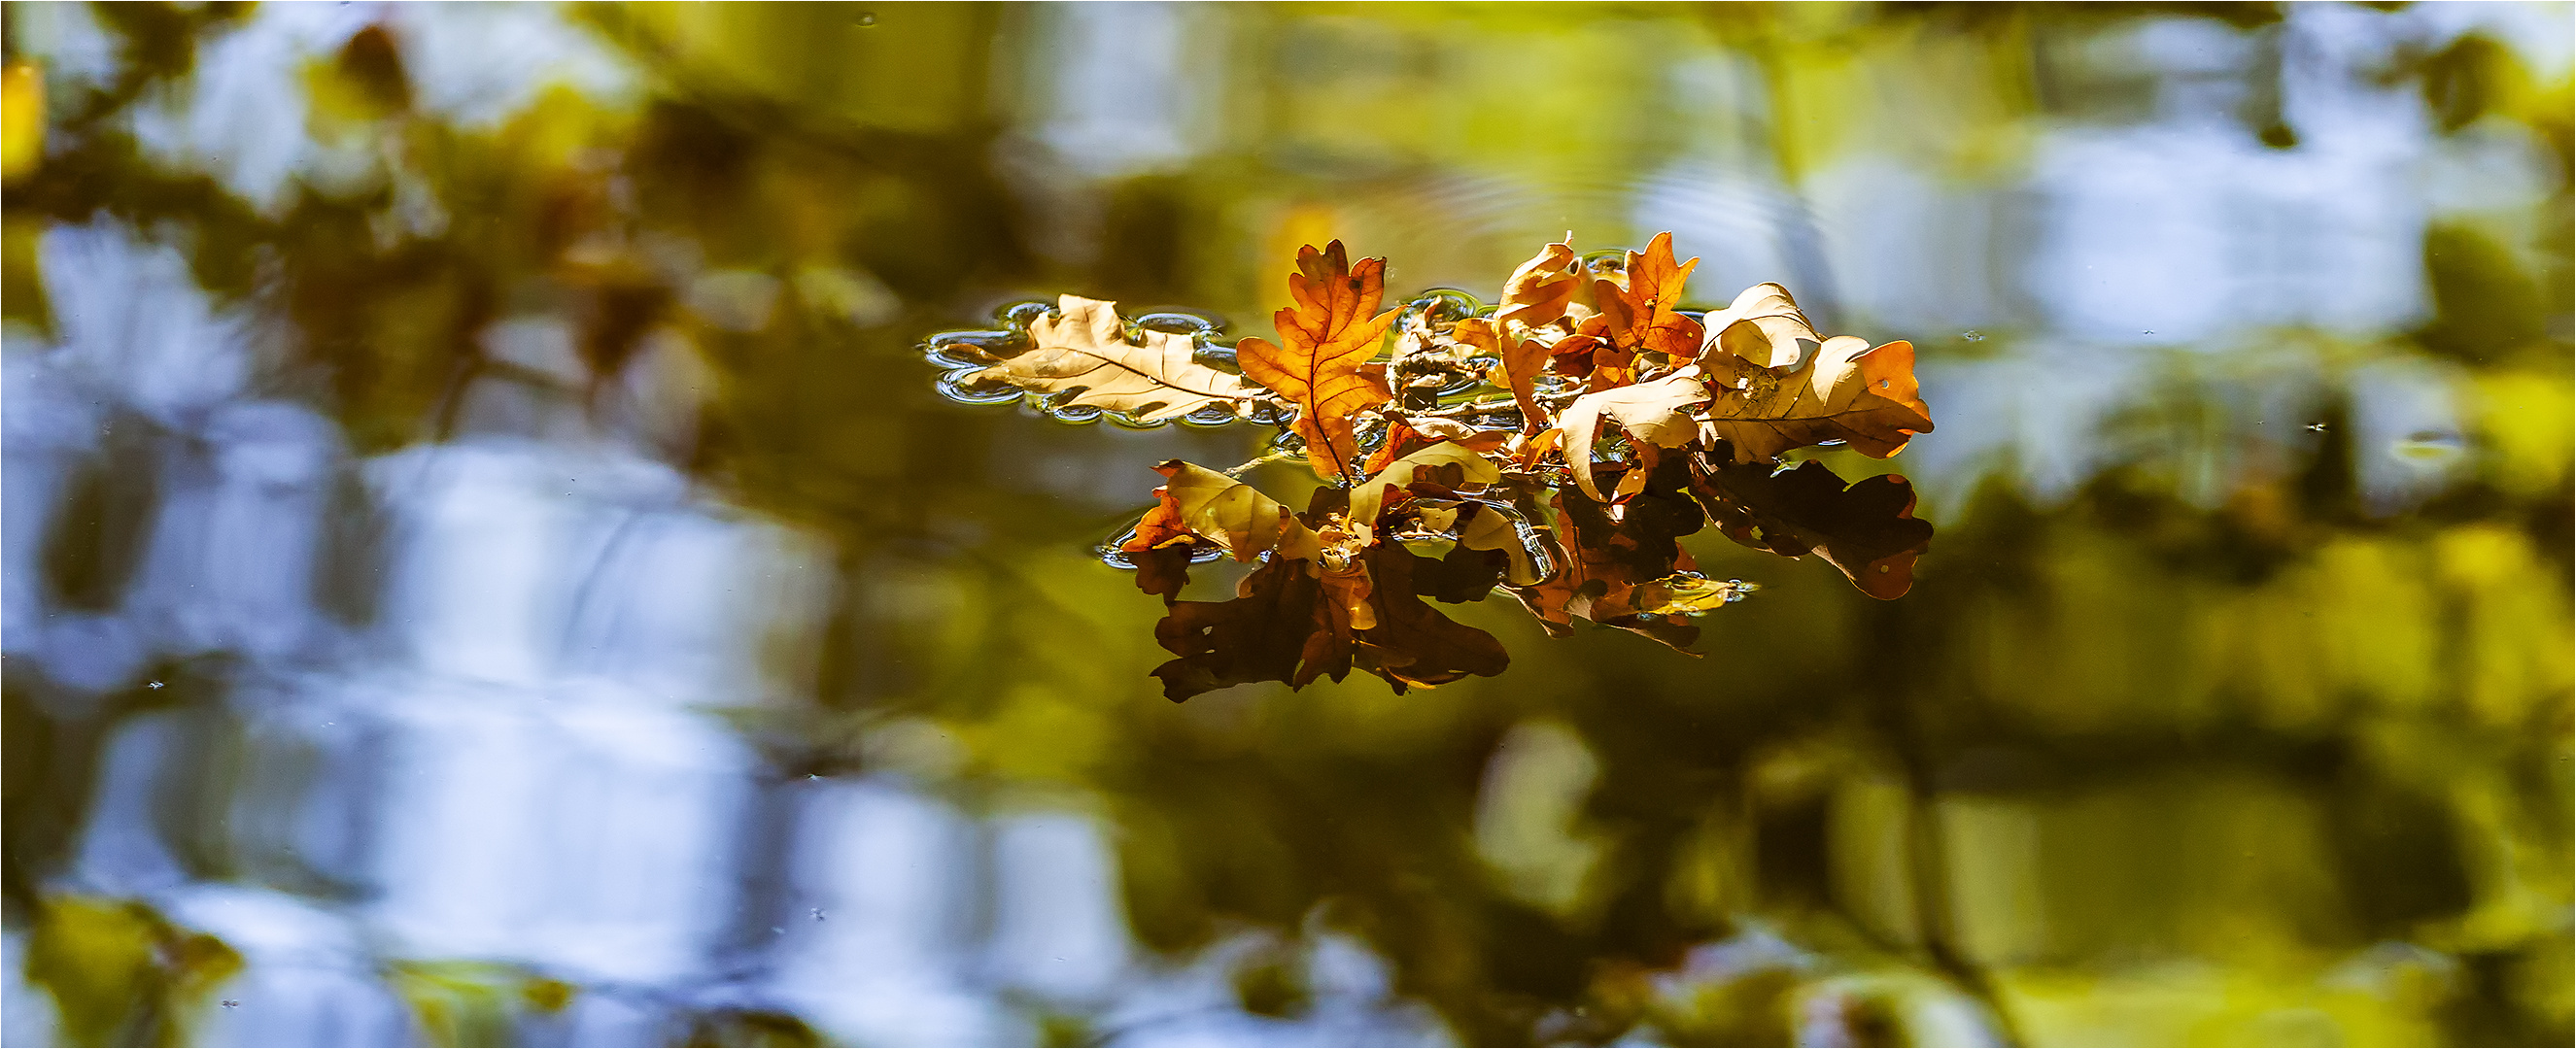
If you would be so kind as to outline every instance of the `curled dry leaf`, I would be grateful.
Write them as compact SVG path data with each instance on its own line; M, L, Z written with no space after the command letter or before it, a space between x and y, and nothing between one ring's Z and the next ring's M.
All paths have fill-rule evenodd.
M1774 368L1795 368L1805 362L1806 345L1823 341L1785 288L1775 283L1763 283L1744 290L1727 309L1708 314L1703 322L1709 336L1704 352L1723 352L1760 366Z
M1687 409L1710 399L1710 393L1695 366L1686 366L1672 374L1653 381L1576 397L1560 416L1559 427L1563 432L1566 464L1583 493L1596 501L1604 501L1596 480L1591 451L1600 421L1605 417L1619 424L1632 440L1651 447L1677 448L1699 437L1698 426Z
M1507 279L1499 306L1491 320L1496 331L1510 336L1515 324L1535 328L1564 318L1584 280L1583 268L1571 244L1571 233L1565 241L1548 244L1537 255L1520 265Z
M1375 352L1398 311L1376 312L1383 296L1383 258L1369 258L1352 267L1341 242L1335 239L1321 253L1310 246L1300 250L1297 272L1288 278L1295 306L1276 313L1275 324L1284 346L1251 336L1238 344L1238 362L1246 375L1298 408L1295 430L1306 442L1308 459L1320 476L1337 481L1345 477L1356 460L1357 445L1352 414L1389 399L1384 379L1373 384L1360 370Z
M1237 561L1249 561L1265 551L1276 550L1285 558L1319 559L1320 538L1281 503L1224 474L1178 460L1170 460L1155 468L1169 480L1157 495L1170 501L1181 526L1228 551Z
M1147 329L1143 346L1127 342L1113 303L1064 294L1055 316L1038 319L1029 326L1032 348L975 374L977 380L1005 382L1031 392L1070 394L1065 403L1122 412L1147 423L1169 420L1219 403L1242 413L1263 390L1239 377L1197 362L1190 337Z
M1805 366L1793 369L1758 367L1727 354L1712 354L1706 359L1726 369L1712 373L1713 398L1707 411L1706 438L1712 448L1719 438L1732 443L1738 463L1770 458L1788 450L1838 440L1871 457L1886 458L1901 450L1913 435L1934 429L1913 372L1913 347L1906 341L1891 342L1874 348L1857 337L1838 336L1826 341Z

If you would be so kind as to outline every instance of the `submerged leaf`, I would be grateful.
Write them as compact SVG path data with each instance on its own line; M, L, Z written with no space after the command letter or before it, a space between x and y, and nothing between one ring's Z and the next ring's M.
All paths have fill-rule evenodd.
M973 376L976 381L1001 381L1033 392L1070 394L1064 403L1122 412L1144 422L1166 421L1218 403L1246 412L1261 389L1239 377L1196 362L1193 341L1187 336L1146 329L1144 346L1127 343L1113 303L1063 295L1056 316L1038 318L1029 327L1033 345L1029 351L1004 359Z
M1374 384L1359 371L1376 350L1398 311L1376 312L1383 296L1383 258L1367 258L1353 268L1340 241L1334 240L1321 253L1310 246L1300 249L1299 272L1288 277L1295 307L1278 311L1274 322L1285 346L1252 336L1238 343L1238 361L1247 377L1264 385L1299 409L1294 429L1306 442L1308 459L1319 475L1337 481L1347 476L1358 455L1352 414L1389 399L1383 382Z

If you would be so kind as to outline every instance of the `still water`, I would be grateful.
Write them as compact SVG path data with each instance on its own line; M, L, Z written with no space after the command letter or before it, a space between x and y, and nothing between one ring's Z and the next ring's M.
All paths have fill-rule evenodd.
M5 531L5 1021L8 1044L2563 1044L2571 1035L2571 696L2570 5L1508 5L5 5L5 10ZM1261 454L1252 428L1127 428L946 397L921 340L1068 291L1171 326L1265 335L1298 246L1337 238L1388 263L1389 290L1493 289L1514 264L1571 229L1588 250L1674 233L1702 307L1775 279L1832 329L1913 342L1937 427L1894 458L1940 529L1903 600L1871 602L1829 569L1688 538L1705 571L1762 588L1703 617L1700 660L1606 629L1552 641L1499 595L1455 611L1511 650L1511 672L1395 696L1371 679L1160 698L1154 603L1093 551L1150 504L1163 458L1227 465Z

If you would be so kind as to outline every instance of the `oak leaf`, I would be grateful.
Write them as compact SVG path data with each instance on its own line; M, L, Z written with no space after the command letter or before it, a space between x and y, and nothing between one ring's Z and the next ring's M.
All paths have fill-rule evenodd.
M1320 542L1317 533L1299 520L1287 507L1247 484L1221 473L1175 459L1155 467L1169 482L1157 494L1171 502L1178 525L1228 551L1238 561L1250 561L1265 551L1276 550L1285 558L1320 559Z
M1724 352L1761 366L1776 368L1793 368L1805 363L1806 344L1824 342L1786 289L1777 283L1762 283L1744 290L1726 309L1708 314L1703 321L1709 337L1703 352Z
M1147 329L1144 346L1127 342L1113 303L1063 294L1055 317L1041 317L1029 325L1032 348L976 373L976 381L1001 381L1032 392L1069 394L1064 403L1122 412L1142 422L1164 422L1212 405L1224 404L1243 414L1262 391L1243 378L1197 362L1191 337Z
M1514 323L1534 328L1562 319L1582 284L1584 269L1571 245L1571 233L1565 241L1548 244L1535 256L1522 264L1507 278L1500 303L1491 321L1497 331L1511 335Z
M1666 353L1684 359L1696 356L1701 348L1702 323L1679 312L1686 282L1698 259L1676 265L1670 232L1659 233L1643 252L1630 251L1626 258L1625 281L1597 278L1593 287L1598 317L1583 326L1588 329L1598 323L1606 338L1624 350Z
M1188 583L1188 568L1202 545L1212 545L1187 526L1177 501L1165 487L1156 489L1157 504L1137 525L1119 550L1136 566L1138 587L1146 593L1165 598L1167 602L1176 600L1180 591Z
M1249 336L1238 344L1238 362L1246 375L1298 408L1295 430L1306 442L1308 460L1320 476L1338 481L1347 476L1358 451L1351 415L1388 399L1384 383L1372 384L1359 370L1375 352L1398 311L1376 312L1383 296L1383 258L1367 258L1353 268L1339 239L1319 252L1310 245L1300 250L1297 272L1288 279L1295 306L1277 312L1274 322L1285 346Z
M1899 452L1914 434L1934 430L1913 371L1913 346L1903 340L1872 347L1864 339L1838 335L1825 341L1802 367L1789 368L1764 367L1726 352L1708 354L1714 396L1707 410L1704 437L1711 448L1719 438L1732 443L1738 463L1770 458L1790 449L1839 440L1866 455L1883 459Z

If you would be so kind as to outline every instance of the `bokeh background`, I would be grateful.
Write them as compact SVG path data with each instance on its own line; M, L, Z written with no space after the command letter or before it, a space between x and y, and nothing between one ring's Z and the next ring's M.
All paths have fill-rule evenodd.
M636 5L7 3L5 11L5 563L5 1020L8 1044L2567 1044L2571 1042L2570 5ZM1494 290L1513 264L1569 228L1591 249L1674 231L1704 304L1780 279L1827 329L1915 341L1938 427L1896 459L1940 529L1910 597L1876 604L1824 567L1687 539L1712 570L1765 588L1712 616L1698 661L1611 630L1551 642L1504 596L1458 611L1511 648L1508 674L1394 697L1377 682L1241 688L1172 706L1149 679L1159 607L1090 549L1150 502L1154 461L1248 459L1258 433L1080 425L940 397L919 341L1059 291L1210 312L1264 334L1296 245L1336 237L1390 262L1390 288Z

